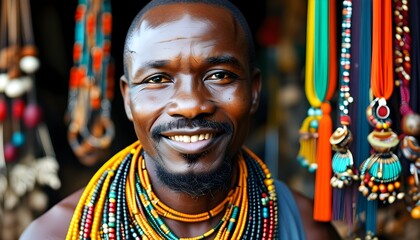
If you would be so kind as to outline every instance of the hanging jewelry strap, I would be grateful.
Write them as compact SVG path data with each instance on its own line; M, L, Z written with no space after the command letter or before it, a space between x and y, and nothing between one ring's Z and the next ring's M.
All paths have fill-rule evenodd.
M376 211L377 199L387 204L392 204L397 199L403 199L404 193L400 192L400 184L398 180L401 173L401 164L398 158L391 150L399 143L398 136L392 131L391 126L390 110L387 105L387 101L392 95L394 83L393 75L392 15L392 5L390 1L373 0L372 50L371 81L371 87L374 99L368 107L366 112L368 120L374 129L368 136L368 141L375 152L360 165L360 173L361 183L358 190L371 202L368 207L368 213L367 220L376 218ZM371 237L376 234L376 226L368 222L367 235Z
M111 44L111 34L112 26L111 5L109 0L95 1L80 0L76 10L75 17L76 22L75 31L75 40L73 52L73 57L74 65L70 73L68 106L67 115L69 123L68 134L69 143L75 154L84 165L93 165L103 157L103 150L109 147L115 134L114 127L111 117L111 101L113 97L113 67L110 54Z

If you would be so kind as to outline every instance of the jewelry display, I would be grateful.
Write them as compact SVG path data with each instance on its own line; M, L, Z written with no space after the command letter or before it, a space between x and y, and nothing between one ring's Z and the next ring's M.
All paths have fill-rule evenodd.
M0 73L0 234L1 239L17 239L21 232L36 216L48 207L48 197L40 188L44 186L57 190L61 185L57 174L59 168L51 142L49 132L43 121L41 106L37 103L35 87L35 74L40 67L32 31L30 4L29 0L4 0L1 4ZM34 201L30 204L26 204L29 198Z

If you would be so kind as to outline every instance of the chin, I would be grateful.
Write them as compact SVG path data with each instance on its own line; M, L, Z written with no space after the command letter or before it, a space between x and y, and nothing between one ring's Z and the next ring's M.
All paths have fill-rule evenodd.
M176 173L169 171L163 166L160 163L156 164L156 173L161 182L166 185L171 189L178 192L183 192L195 197L202 196L217 190L227 189L230 183L230 179L232 175L232 162L230 158L225 157L217 164L211 164L212 168L206 167L199 163L190 163L186 170L180 173Z

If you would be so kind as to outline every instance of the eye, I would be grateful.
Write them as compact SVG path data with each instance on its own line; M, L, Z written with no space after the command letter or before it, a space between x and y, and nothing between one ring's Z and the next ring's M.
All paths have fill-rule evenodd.
M143 83L148 84L156 84L169 83L173 81L168 76L161 74L158 75L154 75L150 77L149 77L143 81Z
M238 78L238 76L237 75L227 71L218 71L216 72L211 72L205 80L222 81L232 81Z

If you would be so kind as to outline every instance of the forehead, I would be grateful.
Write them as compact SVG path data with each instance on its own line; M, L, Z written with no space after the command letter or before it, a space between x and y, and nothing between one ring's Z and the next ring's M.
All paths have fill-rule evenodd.
M199 3L178 3L158 6L146 12L136 25L127 44L128 51L133 55L138 55L137 59L160 60L166 60L160 58L165 58L178 57L184 54L205 55L215 54L242 55L246 55L247 43L244 32L229 10L222 7Z

